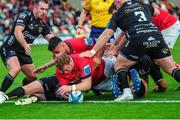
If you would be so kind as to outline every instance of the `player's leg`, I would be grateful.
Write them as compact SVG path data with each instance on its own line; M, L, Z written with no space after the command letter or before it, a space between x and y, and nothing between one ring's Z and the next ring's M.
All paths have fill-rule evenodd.
M18 98L23 96L26 95L34 95L36 93L44 93L44 91L42 86L40 82L39 81L35 81L25 86L21 87L19 87L13 90L7 94L5 95L0 96L0 103L2 103L7 100L10 99Z
M23 81L23 85L25 85L37 79L36 75L34 74L33 73L34 69L35 70L34 64L25 64L21 66L21 69L22 71L26 76Z
M164 58L158 59L155 60L158 65L162 68L168 73L173 76L176 80L176 81L180 82L180 69L179 69L175 66L175 62L171 56L169 56Z
M54 92L58 83L56 76L49 76L51 77L46 77L39 80L37 80L33 82L30 83L30 84L20 87L17 88L5 95L1 95L0 98L0 103L2 103L7 100L10 99L18 98L24 96L24 95L28 95L43 94L41 95L48 93Z
M129 86L129 79L128 72L127 72L129 68L135 64L136 64L136 62L131 60L129 60L121 55L120 53L117 58L116 62L114 66L115 71L117 76L120 83L120 86L119 86L122 91L122 95L121 95L117 98L114 100L117 101L130 100L134 99L133 96L132 92Z
M13 56L8 58L7 57L6 64L9 72L8 73L4 79L1 86L0 91L5 92L8 90L8 89L12 84L16 76L17 76L21 69L20 68L19 60L18 60L17 56Z
M165 92L165 91L167 88L167 83L160 70L159 66L157 65L153 62L153 64L151 66L149 73L153 79L157 86L153 89L153 92Z

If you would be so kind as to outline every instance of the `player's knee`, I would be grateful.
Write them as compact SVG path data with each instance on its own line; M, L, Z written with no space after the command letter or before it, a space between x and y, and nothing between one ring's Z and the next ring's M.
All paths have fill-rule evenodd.
M29 82L31 82L37 79L37 76L33 74L30 74L32 75L28 75L26 78L26 81Z
M14 68L9 70L9 73L14 76L16 76L21 70L21 68L19 67L14 67Z

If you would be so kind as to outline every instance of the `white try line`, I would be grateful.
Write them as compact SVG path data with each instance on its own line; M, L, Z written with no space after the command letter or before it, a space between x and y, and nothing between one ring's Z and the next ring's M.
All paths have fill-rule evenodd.
M116 102L112 100L113 101L109 100L107 101L83 101L83 103L180 103L180 100L142 100L136 101L138 100L132 101L124 101ZM39 101L39 103L67 103L67 101ZM13 103L16 101L5 101L5 103Z

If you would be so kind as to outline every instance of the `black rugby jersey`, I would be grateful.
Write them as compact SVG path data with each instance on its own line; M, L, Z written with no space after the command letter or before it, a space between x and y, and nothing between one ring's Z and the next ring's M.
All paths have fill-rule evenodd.
M48 34L50 34L50 30L49 26L40 19L35 19L35 17L32 11L28 10L25 11L19 14L14 24L13 28L8 37L5 43L6 48L7 47L10 47L14 49L15 50L22 50L24 49L16 39L14 35L15 26L18 25L20 25L24 27L24 31L23 32L24 37L27 43L33 43L33 42L41 33L44 37Z
M119 28L125 32L128 38L135 38L143 36L156 35L160 35L160 31L158 29L152 22L152 14L154 11L152 7L150 6L146 6L140 3L133 1L127 1L129 2L125 2L121 7L112 17L107 28L112 30L115 31L118 26Z

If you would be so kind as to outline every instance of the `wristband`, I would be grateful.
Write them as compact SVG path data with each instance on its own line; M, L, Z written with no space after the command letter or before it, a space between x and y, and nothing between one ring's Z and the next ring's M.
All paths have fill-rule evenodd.
M76 85L72 85L71 88L72 91L76 91Z
M95 53L97 52L93 49L89 52L93 55L97 54Z

